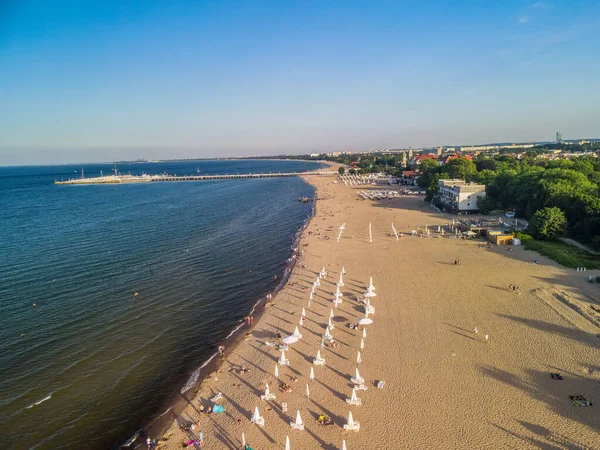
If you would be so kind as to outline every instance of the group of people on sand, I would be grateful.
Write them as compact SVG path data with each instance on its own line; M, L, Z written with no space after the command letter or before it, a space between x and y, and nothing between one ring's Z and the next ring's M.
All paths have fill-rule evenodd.
M318 423L323 426L334 425L333 421L331 420L329 416L322 414L321 415L320 414L316 420L317 422Z
M292 392L292 387L289 385L283 382L282 382L279 387L279 391L283 393L288 393Z

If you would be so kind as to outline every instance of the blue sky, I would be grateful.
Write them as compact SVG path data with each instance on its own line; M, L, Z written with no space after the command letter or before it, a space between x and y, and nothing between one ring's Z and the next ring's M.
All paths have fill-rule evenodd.
M513 141L550 140L559 129L565 138L600 137L600 4L597 0L523 1L275 1L120 1L84 2L15 0L0 3L0 164L124 159L265 154Z

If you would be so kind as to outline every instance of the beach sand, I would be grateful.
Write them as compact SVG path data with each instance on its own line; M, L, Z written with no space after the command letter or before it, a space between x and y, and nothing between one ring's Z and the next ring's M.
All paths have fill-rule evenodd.
M379 201L359 200L357 193L366 187L348 187L329 178L306 177L319 191L316 212L298 244L303 251L286 287L277 294L245 340L225 356L219 372L204 380L196 398L177 419L198 422L193 434L203 431L205 449L240 449L242 432L253 449L282 449L288 435L293 449L340 449L345 438L348 449L383 449L600 448L600 373L599 328L564 303L568 300L587 309L600 296L600 287L586 282L588 274L562 268L544 257L517 246L511 253L504 247L485 248L479 241L408 236L409 230L440 224L450 219L421 204L423 197ZM350 396L361 334L346 327L365 314L355 295L365 292L371 274L376 288L374 323L369 326L359 369L369 390L357 392L363 406L349 406L344 400ZM327 365L314 367L315 381L307 380L325 328L342 265L346 271L343 302L335 312L333 336L339 344L336 349L320 349ZM303 336L286 354L291 366L279 368L280 379L293 387L292 393L280 393L274 374L279 352L264 342L277 342L273 333L292 334L299 322L302 306L308 310L304 326L299 327ZM180 449L190 434L179 429L176 418L157 448ZM197 410L201 400L208 409L210 396L222 391L224 413L202 416ZM323 265L328 273L308 309L309 289ZM569 395L582 395L595 404L590 407L573 407ZM343 430L349 410L360 424L359 432ZM263 429L249 422L256 405L266 422ZM330 416L336 426L322 427L314 421L321 412ZM305 431L292 430L290 425L299 410L305 425ZM272 402L260 401L266 381L277 398ZM391 234L391 222L405 235L397 241ZM229 370L244 365L252 370L244 375ZM346 222L341 241L336 244L337 228ZM563 381L551 380L550 372L561 373ZM508 290L509 283L520 286L520 294ZM373 242L369 244L369 221L373 228ZM378 380L386 381L383 390L374 386ZM287 403L288 413L281 412L281 402ZM310 400L305 396L306 383L310 388Z

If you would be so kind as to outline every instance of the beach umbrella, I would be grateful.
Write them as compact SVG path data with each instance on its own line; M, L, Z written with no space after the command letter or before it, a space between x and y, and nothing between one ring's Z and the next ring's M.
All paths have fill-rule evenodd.
M290 426L294 429L300 430L304 430L304 425L300 415L300 413L298 409L295 422L290 422Z
M364 339L361 339L360 348L362 350L364 350Z
M245 435L242 431L242 446L244 447L246 446Z
M364 340L367 336L366 328L363 328L363 332L362 336Z
M363 292L363 296L367 298L372 298L377 296L378 295L374 292L372 291L368 291L364 293Z
M343 439L341 450L347 450L346 443L345 439L344 441Z
M302 317L306 317L306 312L304 306L302 309L302 314L301 312Z
M336 291L335 293L336 297L343 297L343 295L340 290L339 287L339 286L336 287Z
M328 327L330 328L334 328L333 324L332 323L331 317L329 317L328 320Z
M361 363L361 355L360 351L358 351L357 356L356 362L357 364Z
M256 405L254 413L252 417L252 422L259 425L262 423L263 425L261 425L262 427L264 424L264 418L261 417L257 406Z
M331 333L329 328L327 328L325 334L324 333L324 338L329 340L333 339L333 337Z
M340 276L338 284L340 286L344 286L343 279L343 274L340 273Z
M353 416L351 411L350 411L348 416L347 425L349 426L353 426L354 424Z
M279 374L278 365L275 365L275 372L274 370L275 378L277 379L279 378Z
M320 342L320 347L323 348L325 347L325 343L324 341L325 337L323 336L322 335L321 344Z
M310 395L309 386L310 385L306 384L306 395L308 399L310 399Z
M369 290L374 292L375 288L373 284L373 278L371 275L369 285Z
M310 368L310 372L309 379L312 381L314 381L315 375L314 376L314 371L313 367Z
M296 338L301 339L302 337L302 336L299 331L298 327L296 325L293 336L298 337Z
M341 273L344 275L346 274L345 268L343 266L342 269Z
M335 316L334 313L333 309L330 309L330 313L329 317L332 318Z
M285 450L291 450L289 436L286 436Z
M368 325L373 323L373 320L369 318L365 317L358 320L358 324L362 326L364 325Z
M303 326L304 325L303 320L304 322L304 316L300 316L299 321L299 326Z
M289 365L289 361L288 361L285 356L285 352L282 348L281 353L281 355L279 359L279 364L284 365Z
M285 344L292 344L298 342L299 338L297 336L293 335L290 335L283 338L282 341Z
M312 300L313 298L314 293L312 291L309 296L309 300Z

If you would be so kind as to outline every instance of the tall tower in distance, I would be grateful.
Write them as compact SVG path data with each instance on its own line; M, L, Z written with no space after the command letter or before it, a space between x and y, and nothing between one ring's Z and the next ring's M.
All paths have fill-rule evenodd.
M562 133L559 131L557 131L556 134L556 142L560 143L561 141L562 143Z

